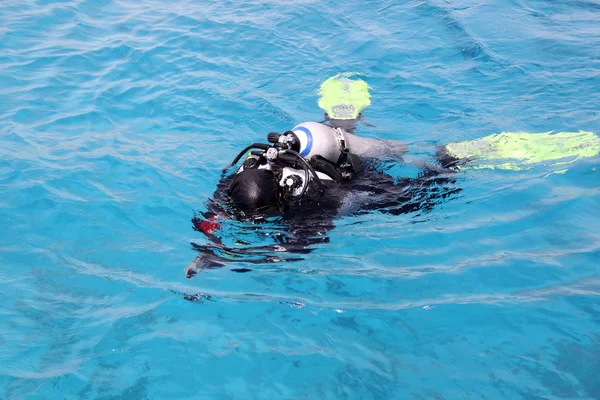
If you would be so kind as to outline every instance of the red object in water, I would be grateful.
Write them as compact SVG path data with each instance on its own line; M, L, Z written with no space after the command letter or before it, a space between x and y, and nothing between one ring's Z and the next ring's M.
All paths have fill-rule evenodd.
M201 222L197 221L194 222L195 227L207 235L211 234L219 230L221 225L220 223L216 222L215 223L216 217L212 217L211 219L205 220Z

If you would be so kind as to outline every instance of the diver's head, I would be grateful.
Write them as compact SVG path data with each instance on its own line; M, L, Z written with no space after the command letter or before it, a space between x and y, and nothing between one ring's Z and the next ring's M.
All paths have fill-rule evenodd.
M269 214L277 209L278 201L278 192L279 186L274 173L268 169L262 169L254 168L252 169L245 169L235 175L232 181L228 192L233 206L245 216L249 217L258 215Z

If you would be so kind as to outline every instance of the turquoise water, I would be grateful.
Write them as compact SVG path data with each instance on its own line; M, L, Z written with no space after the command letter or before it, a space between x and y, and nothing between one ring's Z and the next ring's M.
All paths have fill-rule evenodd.
M600 219L599 158L583 160L567 168L539 165L528 171L465 171L456 179L460 194L429 212L395 216L375 213L337 219L328 243L319 244L301 261L247 266L252 272L237 275L226 268L208 270L187 281L182 271L197 254L188 243L203 241L189 221L212 194L222 169L247 143L263 140L268 131L285 131L297 123L322 118L316 103L319 83L340 71L359 71L372 88L372 105L364 114L375 127L360 126L358 134L406 141L442 143L473 139L502 131L540 132L582 130L600 132L600 5L594 0L408 1L328 2L311 0L224 2L102 0L14 1L0 3L0 382L0 399L600 399ZM389 169L397 177L414 172L399 165Z

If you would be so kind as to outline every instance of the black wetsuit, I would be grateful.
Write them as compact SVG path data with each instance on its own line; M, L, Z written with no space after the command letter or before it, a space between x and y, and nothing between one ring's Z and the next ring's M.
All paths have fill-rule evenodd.
M458 193L453 167L458 162L441 151L437 153L438 169L424 169L417 178L394 178L380 171L378 159L363 159L363 170L355 174L350 181L341 183L333 182L325 184L324 193L317 195L317 190L309 190L299 203L290 205L280 212L277 218L242 222L238 221L228 204L227 192L232 176L223 177L217 187L213 199L208 202L208 210L192 219L194 229L203 233L210 241L206 244L191 244L200 254L186 270L188 279L201 270L221 267L229 263L247 263L251 264L301 260L303 254L311 252L314 244L328 242L327 232L334 227L333 220L341 215L356 215L376 211L393 215L427 212ZM239 238L252 233L263 233L259 240L262 244L267 236L271 243L256 245L250 240ZM223 234L221 223L228 219L235 227ZM247 273L251 269L237 265L231 271ZM227 239L234 244L226 244Z

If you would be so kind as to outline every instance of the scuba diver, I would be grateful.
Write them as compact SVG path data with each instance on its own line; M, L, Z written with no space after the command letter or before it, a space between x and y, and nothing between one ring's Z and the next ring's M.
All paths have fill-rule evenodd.
M333 221L341 216L376 211L393 215L428 211L460 192L456 184L456 174L467 165L477 168L522 169L535 162L572 158L568 163L578 158L594 156L600 152L600 139L591 132L543 134L504 133L473 141L448 144L437 148L433 162L419 164L420 173L414 178L395 178L380 171L378 160L387 159L402 160L409 150L404 142L359 137L355 133L357 123L363 123L362 112L370 103L368 85L362 79L350 80L351 74L340 74L326 80L321 86L319 105L325 112L325 120L321 122L304 122L283 133L269 132L266 143L253 143L244 148L224 171L213 197L208 203L207 211L192 219L194 229L203 233L210 240L206 245L191 244L201 254L184 270L188 279L202 270L221 267L228 263L268 263L303 259L301 255L313 250L312 245L329 241L325 234L334 227ZM224 237L232 232L223 232L222 225L227 220L235 221L249 234L262 232L261 243L267 235L272 243L255 246L249 241L240 239L237 231L232 245L225 244ZM245 156L244 160L234 174L227 173ZM236 272L249 272L249 268L232 268Z

